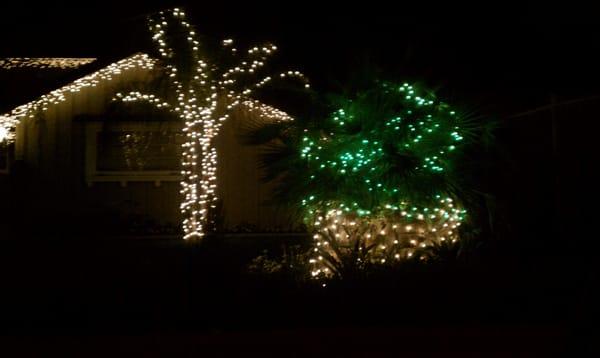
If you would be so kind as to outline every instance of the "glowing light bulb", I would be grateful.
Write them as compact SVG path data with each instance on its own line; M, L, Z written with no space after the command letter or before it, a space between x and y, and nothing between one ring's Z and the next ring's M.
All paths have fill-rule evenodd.
M9 135L9 133L7 129L1 126L0 127L0 143L8 139Z

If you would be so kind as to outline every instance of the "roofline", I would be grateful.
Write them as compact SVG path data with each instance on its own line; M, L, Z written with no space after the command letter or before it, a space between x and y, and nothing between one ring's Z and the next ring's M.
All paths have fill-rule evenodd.
M43 95L34 100L16 107L4 114L0 115L0 127L5 129L4 133L8 133L4 138L0 138L0 142L4 139L10 140L14 139L14 128L23 118L32 117L34 113L47 110L49 105L57 104L66 100L66 96L72 93L77 93L82 89L88 87L94 87L101 81L111 81L115 75L119 75L130 69L136 68L153 69L157 61L145 53L139 52L113 63L97 71L76 80L64 86Z
M33 58L27 57L16 57L12 58L0 58L0 69L30 68L46 69L50 68L69 69L77 68L91 63L97 60L97 58L87 58L65 57L37 57Z

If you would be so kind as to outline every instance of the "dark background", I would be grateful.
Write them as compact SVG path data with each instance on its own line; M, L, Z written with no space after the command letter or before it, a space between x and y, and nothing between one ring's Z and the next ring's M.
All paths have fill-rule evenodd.
M252 40L270 40L279 45L285 61L306 71L317 84L330 79L341 80L365 58L389 71L417 80L427 80L432 87L459 89L473 93L488 92L492 95L515 100L522 95L536 95L528 100L544 102L551 93L568 96L577 96L595 91L600 73L598 67L600 26L594 6L569 2L560 4L488 2L477 4L396 1L332 2L310 0L283 2L183 2L150 3L138 1L108 2L22 2L2 5L2 22L0 26L0 55L17 57L38 56L119 57L146 48L145 15L176 4L185 7L188 15L201 34L217 38L231 37Z
M2 252L3 289L3 333L47 333L51 330L110 334L126 332L202 332L200 337L219 347L231 340L244 341L238 336L223 336L216 332L297 330L301 341L310 341L317 350L328 345L307 333L318 327L325 332L347 332L330 339L375 340L382 335L403 336L412 351L429 346L431 334L435 350L474 351L503 347L518 352L533 350L543 356L584 356L597 348L597 209L597 137L600 117L600 26L594 6L574 3L523 3L437 4L433 2L278 2L237 5L229 2L179 2L200 34L215 38L231 37L245 41L271 40L280 47L279 62L306 72L317 91L336 91L366 68L377 68L387 77L422 82L450 102L499 122L496 141L498 153L485 159L492 163L482 176L482 185L492 197L492 233L487 233L474 265L401 277L409 288L375 291L332 290L330 294L297 291L278 284L252 286L239 274L242 263L271 242L220 243L208 251L165 243L70 243L51 237L6 240ZM23 3L0 6L0 57L93 57L117 59L149 48L144 16L174 4L153 5L137 1L78 3L56 1L42 4ZM372 314L392 298L408 309ZM519 116L538 107L587 98L591 99ZM438 343L452 333L458 336L455 345ZM268 345L273 336L267 333L256 339ZM175 344L171 339L163 341L162 350ZM425 306L423 316L415 313L419 305ZM75 339L80 348L93 344Z

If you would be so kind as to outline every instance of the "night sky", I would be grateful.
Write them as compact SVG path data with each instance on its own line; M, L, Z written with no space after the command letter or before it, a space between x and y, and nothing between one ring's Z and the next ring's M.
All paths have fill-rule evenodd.
M423 82L454 100L467 102L476 111L504 115L546 104L552 94L564 100L595 94L600 78L600 22L596 21L594 9L574 5L524 4L513 6L486 3L478 6L446 5L442 6L429 2L417 4L402 2L392 5L382 1L371 1L354 5L342 1L264 2L234 6L232 2L184 2L149 5L139 1L76 3L56 1L43 5L3 5L0 33L0 57L78 56L83 57L117 58L147 49L148 35L145 31L145 15L172 6L183 6L200 34L219 39L229 37L251 41L271 40L281 48L280 61L307 72L317 89L336 90L356 72L367 67L378 67L387 77Z

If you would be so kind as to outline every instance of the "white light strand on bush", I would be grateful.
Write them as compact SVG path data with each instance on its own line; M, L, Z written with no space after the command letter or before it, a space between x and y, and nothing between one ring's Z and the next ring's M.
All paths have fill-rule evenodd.
M434 245L455 243L458 239L458 228L464 220L465 210L456 206L450 198L439 200L439 205L434 208L410 208L396 212L391 212L383 217L362 217L349 214L343 210L343 206L323 212L315 212L311 223L315 229L314 236L313 257L309 260L312 266L311 275L316 278L334 276L340 263L345 259L352 256L352 252L358 246L359 253L354 252L358 264L391 264L403 260L410 259ZM419 256L423 260L426 256Z
M18 106L8 113L0 116L0 127L8 134L4 135L6 140L10 141L14 140L14 130L19 121L26 117L33 118L36 114L46 111L50 105L56 104L65 101L68 95L76 93L85 88L97 86L100 81L111 81L114 77L124 72L136 68L148 69L153 69L156 61L145 54L140 53L121 60L58 89L52 91L31 102Z
M133 92L126 95L120 94L116 97L125 101L146 101L162 108L167 107L181 119L184 124L185 141L182 145L182 171L181 192L183 199L180 207L183 217L184 239L202 238L205 234L209 210L215 207L217 184L217 153L213 140L218 134L223 123L234 109L243 104L271 118L290 119L288 115L271 107L250 100L249 96L254 90L263 86L273 79L268 76L258 82L239 86L240 75L253 74L265 65L265 61L277 48L272 45L251 48L247 53L248 58L242 59L238 65L222 71L217 64L210 64L199 55L199 44L192 26L186 21L184 12L177 8L172 10L159 12L159 19L150 19L150 29L153 33L153 39L158 46L158 51L164 60L164 71L168 76L175 98L161 99L152 95ZM173 25L185 31L192 63L192 77L185 77L178 68L168 61L176 54L174 49L167 44L166 30ZM298 79L308 88L308 80L298 71L288 71L279 75L279 78L293 77ZM236 55L237 49L233 47L233 39L222 40L222 45Z
M4 69L27 68L39 68L43 69L47 68L72 69L94 62L96 58L26 58L8 58L0 59L0 68Z

